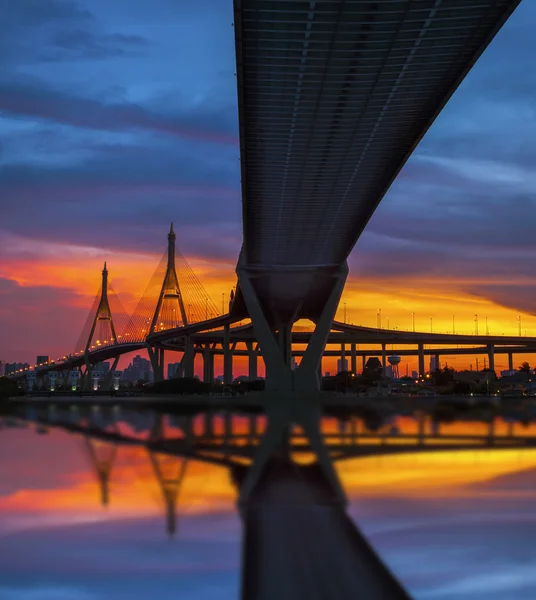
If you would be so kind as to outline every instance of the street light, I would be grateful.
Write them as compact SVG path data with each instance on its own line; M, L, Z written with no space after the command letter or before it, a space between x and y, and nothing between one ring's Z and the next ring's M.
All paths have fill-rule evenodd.
M434 318L430 317L430 332L433 333L433 319Z
M412 322L413 332L415 332L415 314L416 313L412 312Z
M479 315L475 314L475 335L478 335L478 316Z

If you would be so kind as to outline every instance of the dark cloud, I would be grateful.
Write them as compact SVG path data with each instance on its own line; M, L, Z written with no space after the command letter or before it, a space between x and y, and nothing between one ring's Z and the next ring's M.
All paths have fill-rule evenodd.
M114 57L127 56L139 56L153 44L147 38L137 35L103 31L98 21L91 12L74 2L59 2L52 0L23 0L19 2L8 0L10 5L0 25L0 47L3 51L0 60L4 65L13 67L17 64L35 64L50 62L84 60L82 61L102 60Z
M140 36L117 34L109 34L95 35L83 30L63 31L54 36L48 49L43 49L41 55L43 61L84 60L102 60L119 56L134 56L139 55L152 45L148 40Z
M17 84L13 82L2 82L0 86L0 111L13 117L37 119L72 126L103 131L117 132L140 129L167 135L234 145L238 144L237 135L236 112L229 106L222 106L220 102L214 106L203 106L167 114L152 112L140 105L132 103L110 104L94 99L84 98L75 94L58 90L36 82L29 84Z
M68 0L7 0L7 4L4 4L2 23L6 31L14 28L31 27L40 27L52 21L91 21L93 17L92 13L80 5L80 3Z

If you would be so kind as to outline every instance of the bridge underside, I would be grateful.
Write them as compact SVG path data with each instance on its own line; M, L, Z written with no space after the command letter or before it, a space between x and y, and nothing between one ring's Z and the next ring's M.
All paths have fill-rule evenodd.
M244 243L241 274L248 273L267 320L275 324L297 317L317 320L334 284L333 277L344 262L384 194L420 140L464 77L516 6L519 0L436 0L348 1L235 0L235 22L243 200Z

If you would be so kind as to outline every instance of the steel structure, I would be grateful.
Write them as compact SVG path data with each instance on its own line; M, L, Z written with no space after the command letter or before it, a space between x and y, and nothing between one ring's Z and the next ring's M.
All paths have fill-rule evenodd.
M238 268L240 286L266 360L277 389L306 388L317 368L321 349L344 285L347 257L384 194L430 125L520 0L320 0L234 0L243 206L244 242ZM287 362L286 331L297 318L308 318L322 325L314 349L298 377L291 380L281 364ZM281 361L269 336L278 331Z

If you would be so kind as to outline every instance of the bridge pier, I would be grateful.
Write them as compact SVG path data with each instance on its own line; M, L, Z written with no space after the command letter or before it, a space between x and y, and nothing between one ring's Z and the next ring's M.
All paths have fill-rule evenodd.
M185 336L185 351L183 356L184 366L184 378L193 378L195 373L195 351L192 340L189 336Z
M203 350L203 381L206 383L212 383L214 379L214 355L211 348L210 344L206 344Z
M491 345L488 345L488 350L489 368L494 374L495 372L495 349L493 344L489 344Z
M384 378L386 375L386 367L387 363L386 354L386 344L382 344L382 374Z
M249 381L254 381L258 379L258 373L257 375L258 366L257 357L258 359L257 351L254 347L253 342L249 341L245 343L246 345L248 353L248 377Z
M357 364L356 347L356 343L354 342L355 343L351 343L351 372L355 375L357 375Z
M229 325L224 325L224 338L222 344L224 363L223 367L224 385L231 385L233 381L233 358L230 343L229 337L230 333L230 329Z
M424 377L425 373L424 349L424 348L423 344L419 344L418 347L418 365L419 377Z
M346 371L349 369L345 368L346 358L346 348L345 343L342 343L341 346L341 371Z
M514 370L513 361L513 353L509 352L511 353L508 353L508 367L509 371L513 371Z
M158 343L153 347L147 344L147 348L150 360L154 375L154 381L159 382L164 381L164 370L165 356L164 349Z

